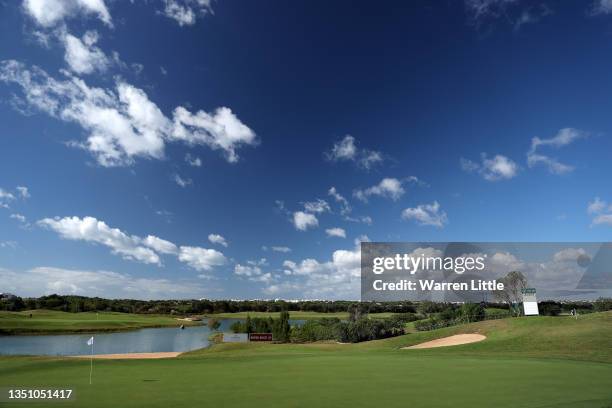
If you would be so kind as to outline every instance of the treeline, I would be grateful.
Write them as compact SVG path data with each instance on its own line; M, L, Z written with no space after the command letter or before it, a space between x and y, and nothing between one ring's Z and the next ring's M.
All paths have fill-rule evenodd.
M16 296L7 296L0 298L0 310L13 311L43 309L70 312L106 311L130 313L153 314L175 314L180 315L226 313L239 312L265 312L298 311L327 313L340 312L346 312L353 301L305 301L289 302L281 300L159 300L107 299L95 297L69 296L54 294L37 298L23 298ZM404 300L404 302L364 303L369 313L380 313L384 312L397 313L415 312L416 304Z
M0 310L13 311L44 309L71 312L105 311L146 314L173 314L180 315L243 312L266 312L297 311L330 313L347 311L356 301L304 301L290 302L279 300L158 300L111 299L56 294L34 298L24 298L5 294L0 296ZM396 302L366 302L360 303L366 313L419 313L425 315L458 309L460 305L446 303L425 301L421 302L398 301ZM583 313L598 311L612 310L612 298L601 298L593 302L580 301L572 302L560 302L548 301L540 302L540 313L546 315L564 314L574 310ZM488 308L508 309L508 305L497 303L487 303L482 306Z
M369 308L365 305L352 303L348 308L349 317L347 321L343 321L337 318L324 318L306 321L301 325L289 325L289 312L282 312L279 319L267 318L253 318L249 316L243 321L238 321L232 324L231 329L236 333L273 333L273 341L282 343L291 342L301 343L330 340L346 343L353 343L396 336L404 334L406 323L414 321L419 319L418 315L410 312L395 314L385 319L373 319L368 317Z

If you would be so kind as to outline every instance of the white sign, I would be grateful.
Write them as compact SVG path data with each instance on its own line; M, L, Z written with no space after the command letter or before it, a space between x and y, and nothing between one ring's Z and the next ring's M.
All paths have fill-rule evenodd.
M526 288L522 291L523 297L524 315L526 316L535 315L539 315L539 311L537 301L535 288Z
M223 333L223 342L226 343L242 343L247 342L249 341L248 334L246 333Z

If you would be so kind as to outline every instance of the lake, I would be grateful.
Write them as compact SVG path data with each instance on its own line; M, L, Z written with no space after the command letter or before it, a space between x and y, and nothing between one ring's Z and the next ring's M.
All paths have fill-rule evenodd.
M94 354L144 353L149 352L184 352L206 347L210 345L208 338L211 332L206 325L186 327L182 330L178 328L149 328L130 331L80 334L50 335L26 335L0 336L0 355L59 355L63 356L76 355L87 355L91 353L91 347L87 345L87 340L93 335L95 339ZM221 319L219 331L226 332L231 332L230 328L231 324L240 319ZM300 320L290 320L292 325L304 323Z

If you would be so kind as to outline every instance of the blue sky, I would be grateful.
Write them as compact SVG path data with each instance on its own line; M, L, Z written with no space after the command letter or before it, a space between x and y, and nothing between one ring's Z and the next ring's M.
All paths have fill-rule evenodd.
M612 235L611 140L612 6L608 1L551 3L495 0L431 2L265 1L252 2L188 0L142 1L30 0L0 4L0 272L3 290L23 295L58 293L144 298L356 298L359 294L359 241L609 241Z

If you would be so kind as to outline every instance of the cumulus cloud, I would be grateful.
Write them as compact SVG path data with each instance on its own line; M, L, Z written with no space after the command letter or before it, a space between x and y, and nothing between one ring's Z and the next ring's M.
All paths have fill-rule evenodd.
M343 139L335 143L329 151L324 153L326 158L331 161L350 161L367 170L382 162L384 159L382 153L372 150L359 148L354 137L350 135L346 135Z
M117 228L110 227L105 222L92 217L86 217L82 218L74 216L61 218L46 218L38 221L38 225L56 232L63 239L89 242L102 245L110 248L113 254L119 255L126 259L149 264L161 265L160 254L166 254L177 255L179 260L199 271L208 270L225 263L225 255L215 250L197 247L183 246L179 247L171 242L152 235L144 238L126 233Z
M486 153L482 153L481 158L481 162L479 163L463 158L460 159L461 169L469 173L479 173L485 180L492 181L496 181L506 179L511 179L517 175L519 167L514 161L502 155L498 154L491 158L487 157Z
M174 117L173 128L171 135L173 139L180 140L192 145L205 145L214 150L223 150L228 161L232 163L238 162L239 157L235 150L244 145L257 145L256 134L247 126L240 121L230 108L224 107L218 108L211 114L201 110L193 114L185 108L179 106L174 111Z
M90 74L95 71L102 72L106 70L110 64L110 61L101 49L95 45L99 39L97 31L87 31L81 39L66 32L63 32L62 39L65 49L65 53L64 58L70 69L77 74Z
M211 0L164 0L164 5L163 14L167 17L172 19L180 25L178 26L192 25L196 23L197 17L206 15L213 12L211 6Z
M223 265L227 262L225 256L217 250L198 247L185 246L181 246L178 259L195 269L199 271L211 271L214 267Z
M301 231L305 231L310 228L314 228L318 226L318 221L317 217L313 214L308 213L301 211L297 211L293 213L293 223L296 229Z
M193 114L180 105L174 111L172 120L168 119L148 97L144 91L120 80L114 90L90 87L84 81L64 71L65 79L56 80L38 67L28 68L23 64L13 60L0 62L0 81L20 85L23 94L24 104L61 120L78 124L87 134L86 140L73 142L72 145L88 150L102 166L116 166L132 164L135 158L160 159L164 157L164 150L166 142L181 141L190 145L205 145L215 150L223 150L229 162L238 161L236 149L244 145L255 145L256 141L254 132L240 121L228 107L217 108L211 115L201 110Z
M570 172L574 170L573 166L561 163L558 159L537 152L542 147L560 148L568 145L579 139L588 137L588 133L574 128L562 128L554 137L547 139L542 139L538 137L534 137L531 142L531 146L527 154L527 163L530 168L540 165L545 166L550 173L558 175Z
M221 245L225 247L228 247L228 243L224 237L218 234L209 234L208 237L208 239L211 243Z
M7 202L14 200L15 200L15 196L10 192L0 188L0 207L8 208L8 206Z
M339 227L336 227L332 228L326 229L326 234L330 237L335 237L346 238L346 233L344 229Z
M600 199L599 197L595 197L593 201L589 202L587 208L587 213L593 216L592 223L591 225L607 225L612 226L612 205L605 201Z
M361 261L360 242L369 241L368 237L364 236L355 240L355 247L351 250L340 249L333 252L330 260L323 262L310 258L297 262L286 260L283 264L285 276L293 280L270 286L266 289L266 293L272 294L287 293L291 291L297 291L303 296L318 298L334 298L355 299L359 298L360 284L360 273Z
M367 202L369 197L373 195L392 199L394 201L398 200L405 192L403 186L403 181L395 178L383 178L378 184L363 190L359 189L353 192L354 197L362 201Z
M264 273L260 267L256 265L246 265L236 264L234 268L234 274L240 277L246 278L250 281L255 282L270 283L274 278L270 272Z
M93 217L87 217L81 218L76 217L54 218L46 218L38 221L38 225L52 230L58 233L62 238L70 240L80 240L100 244L109 247L114 254L118 254L127 259L134 260L149 264L161 264L160 258L156 252L143 244L143 240L136 236L129 235L118 229L109 227L104 221L100 221Z
M148 235L142 242L146 246L160 253L165 254L177 254L178 250L177 246L171 242L152 235Z
M206 291L197 282L179 281L172 281L165 279L153 279L141 278L130 275L101 270L96 271L65 269L54 267L44 266L18 272L0 268L0 279L3 283L3 290L26 297L35 297L52 294L75 295L109 298L154 299L201 298Z
M43 27L48 28L58 25L66 20L79 16L88 16L92 15L98 18L108 26L112 26L111 17L104 0L24 0L23 4L23 8L26 14L37 24Z
M440 209L440 205L436 200L431 204L421 204L414 208L407 208L402 211L402 218L406 220L412 220L421 225L434 226L440 228L442 228L448 221L446 213Z

